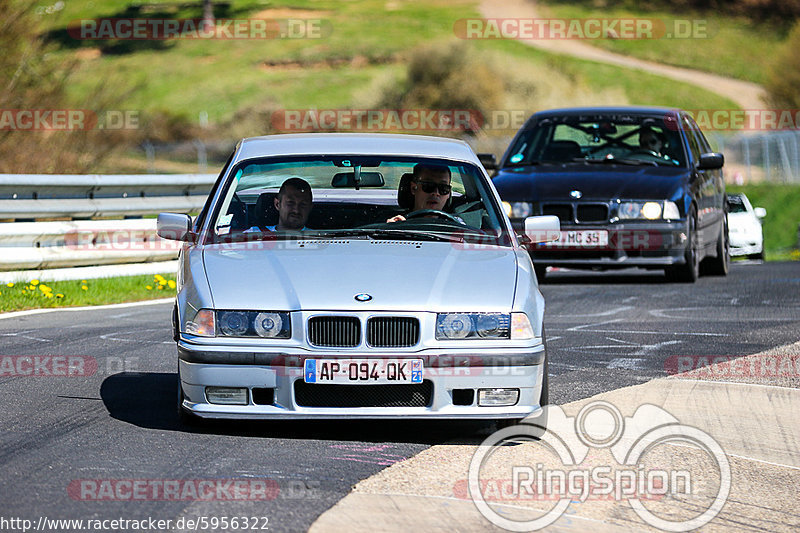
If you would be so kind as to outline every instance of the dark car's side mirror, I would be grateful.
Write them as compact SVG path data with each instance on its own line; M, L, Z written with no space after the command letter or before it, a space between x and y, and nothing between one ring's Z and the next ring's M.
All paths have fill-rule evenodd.
M719 153L715 153L707 153L701 154L697 165L698 169L703 170L712 170L721 168L724 164L724 158L723 154Z
M478 156L479 160L486 170L489 171L498 170L497 161L495 155L491 153L479 153Z

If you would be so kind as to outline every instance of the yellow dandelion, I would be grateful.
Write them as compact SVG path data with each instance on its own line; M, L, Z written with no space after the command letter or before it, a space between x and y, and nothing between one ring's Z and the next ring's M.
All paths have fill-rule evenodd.
M35 279L30 282L32 286L33 284L34 286L39 284L40 283L38 279Z
M53 298L53 294L51 293L46 293L43 295L47 298Z
M153 287L151 285L147 285L146 288L148 290L152 290Z
M5 285L10 288L15 286L13 282L9 282Z
M173 280L169 280L168 283L169 287L173 289L176 288L176 282Z
M157 290L161 290L163 289L163 285L159 284L156 288Z
M49 287L43 284L39 286L39 288L40 290L45 293L49 293L53 290Z
M23 289L22 292L23 295L27 294L27 290Z
M88 287L86 285L82 285L81 288L83 290L88 290Z
M58 294L55 294L55 297L59 299L62 298L64 298L64 294L60 293L56 293Z
M158 274L157 273L154 277L155 280L160 281L161 281L165 279L162 275Z
M87 280L81 280L82 285L83 284L87 284L88 283Z

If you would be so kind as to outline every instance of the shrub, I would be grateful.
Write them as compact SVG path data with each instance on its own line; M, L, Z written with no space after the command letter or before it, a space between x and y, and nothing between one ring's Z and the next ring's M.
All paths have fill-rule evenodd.
M765 86L772 105L782 108L791 109L800 109L800 53L800 21L794 26L787 39L777 54L776 59L771 68L768 80Z

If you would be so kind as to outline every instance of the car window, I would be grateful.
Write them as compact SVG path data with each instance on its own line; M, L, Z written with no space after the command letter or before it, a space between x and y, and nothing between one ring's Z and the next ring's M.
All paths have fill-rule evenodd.
M728 199L729 213L739 213L747 211L746 207L742 198L738 196L729 196Z
M658 118L636 115L599 115L588 117L569 116L544 118L520 134L512 144L506 164L510 166L556 163L579 163L583 160L620 159L670 166L685 166L686 158L677 128L662 117ZM648 143L653 138L655 145Z
M685 116L683 119L683 125L692 155L695 163L699 161L701 150L694 132L695 132L695 127L693 126L693 122L690 122Z
M501 209L483 173L473 164L434 159L354 156L288 157L247 160L237 164L232 171L210 228L213 241L268 238L273 239L323 238L341 235L357 237L379 236L386 239L478 240L495 244L510 245ZM445 204L440 209L401 221L388 222L396 216L420 215L413 207L414 197L409 191L409 182L417 165L432 166L450 175ZM285 216L295 216L303 225L284 232L279 221ZM284 202L301 202L296 213L284 205L288 215L280 213L279 206ZM441 196L443 189L434 183L432 188ZM287 193L281 193L281 186L287 182Z

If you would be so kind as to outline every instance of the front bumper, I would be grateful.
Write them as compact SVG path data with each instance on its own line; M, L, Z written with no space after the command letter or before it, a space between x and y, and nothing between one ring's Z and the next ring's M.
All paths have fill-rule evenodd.
M483 419L520 418L539 412L545 355L543 343L526 349L469 351L461 349L442 351L423 350L412 353L393 353L380 356L362 353L337 354L338 357L365 359L384 357L395 359L416 358L423 360L423 377L430 392L424 405L380 407L376 406L340 407L299 405L295 383L303 383L303 366L305 359L329 358L331 354L310 354L306 351L256 352L229 347L195 346L181 339L178 344L180 381L184 396L182 408L202 418L258 419L351 419L402 418ZM225 405L208 403L205 387L235 387L248 389L248 405ZM514 406L485 407L477 404L478 390L495 388L519 389L519 398ZM271 389L271 404L257 403L259 392ZM471 404L466 404L464 399L466 390L474 391ZM401 385L366 385L370 387L397 387ZM366 387L357 384L338 387Z
M625 268L630 267L657 268L685 264L685 253L688 240L686 221L651 223L591 224L562 224L561 232L594 231L608 231L608 244L600 246L586 245L576 245L557 246L550 244L538 245L530 251L533 261L538 265L549 265L571 267Z
M761 242L757 239L739 235L732 233L729 235L731 256L751 255L763 253L763 242Z

